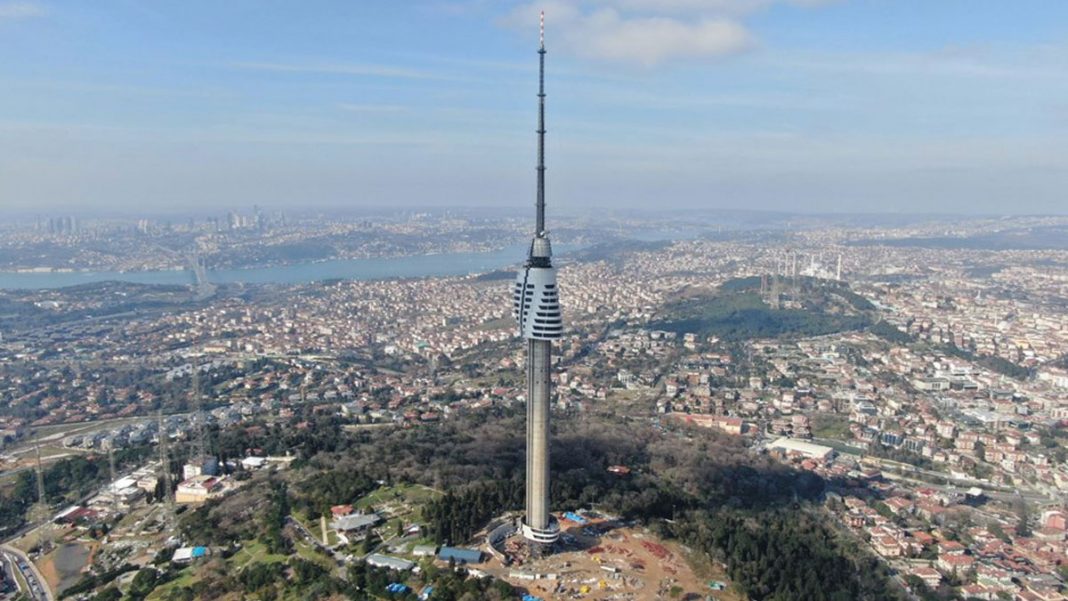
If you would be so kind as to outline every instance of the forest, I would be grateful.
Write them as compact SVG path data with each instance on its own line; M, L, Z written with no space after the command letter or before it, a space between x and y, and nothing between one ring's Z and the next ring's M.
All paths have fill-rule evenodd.
M794 336L799 337L817 336L844 331L861 329L870 325L871 320L866 314L846 314L839 311L834 313L819 310L815 307L800 309L775 309L765 304L758 293L745 290L736 292L724 292L687 298L668 304L663 311L664 317L649 324L650 328L682 333L694 333L701 337L715 336L728 341Z
M110 475L108 458L99 456L76 456L62 459L44 469L44 484L45 494L50 506L58 507L65 503L69 503L94 490L107 481ZM17 474L14 485L0 494L0 536L5 536L21 527L25 522L27 510L39 500L35 470L25 470ZM121 450L115 453L116 467L120 468L132 465L140 465L151 450L149 446Z
M881 562L842 539L824 522L825 517L801 508L783 507L756 511L745 509L722 508L696 511L668 526L666 530L680 540L705 552L709 557L726 565L731 578L752 600L781 601L851 601L863 599L906 599L905 594L890 584L888 568Z
M562 423L553 442L563 449L553 455L554 474L560 474L552 488L553 505L558 508L592 507L645 523L662 536L676 539L704 552L709 559L725 565L734 583L753 601L904 599L879 563L850 540L837 533L818 503L827 484L810 473L793 471L767 459L750 455L735 438L711 431L693 430L681 437L667 433L659 434L647 424L601 416ZM482 481L451 491L424 511L430 535L440 542L462 543L504 510L521 508L522 498L521 466L513 466L515 477ZM623 479L607 473L604 468L618 460L635 470ZM596 419L596 427L581 421Z
M751 454L741 440L710 430L664 431L646 422L603 413L562 415L554 421L551 501L556 509L595 508L647 524L659 534L688 544L726 566L735 584L753 600L822 599L894 600L902 598L876 560L835 529L820 503L828 483L811 473L795 471L769 458ZM319 421L322 437L314 452L301 459L301 468L290 475L289 492L294 507L322 508L363 495L378 480L424 484L447 492L424 508L428 536L440 543L464 544L493 518L522 505L523 435L522 416L509 409L458 416L433 428L364 431L357 435L334 435L329 419ZM248 502L209 512L211 518L198 528L200 537L226 536L227 531L249 527L246 512L260 512ZM633 468L625 478L609 473L606 468L617 463ZM184 528L201 519L190 517Z

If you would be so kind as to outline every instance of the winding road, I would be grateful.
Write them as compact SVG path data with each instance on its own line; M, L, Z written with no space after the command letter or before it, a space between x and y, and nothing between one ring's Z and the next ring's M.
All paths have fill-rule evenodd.
M55 597L37 568L25 553L10 545L0 546L0 552L4 557L5 561L17 569L29 586L29 591L22 591L36 601L55 601Z

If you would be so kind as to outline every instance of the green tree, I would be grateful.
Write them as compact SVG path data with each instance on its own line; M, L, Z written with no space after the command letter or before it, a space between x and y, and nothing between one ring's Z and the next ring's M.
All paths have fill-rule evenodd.
M127 594L131 600L141 600L148 596L155 588L159 579L159 573L153 568L145 568L138 571L132 580Z

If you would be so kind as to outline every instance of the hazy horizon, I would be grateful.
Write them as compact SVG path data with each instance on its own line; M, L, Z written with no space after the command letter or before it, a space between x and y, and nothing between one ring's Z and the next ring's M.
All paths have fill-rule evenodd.
M550 0L542 3L453 0L384 4L328 1L268 7L249 1L141 5L115 0L86 5L50 0L0 0L0 54L16 59L0 62L0 213L27 215L55 213L198 214L259 206L271 210L375 210L379 208L524 207L533 202L538 9L546 10L548 59L548 199L550 212L579 213L596 207L751 210L803 214L1064 215L1068 185L1068 77L1061 68L1068 49L1068 5L1039 2L1025 8L993 0L889 3L855 0Z
M260 205L226 205L210 207L154 207L150 208L122 207L98 209L90 207L46 207L38 210L0 207L0 214L18 224L27 225L39 220L68 216L86 220L123 221L146 219L161 221L201 221L211 218L222 218L231 213L250 214L257 208L268 213L302 219L317 217L332 218L368 218L382 216L398 217L403 215L455 213L459 216L493 219L524 219L533 214L535 208L531 205L500 205L496 206L462 205L435 206L431 205L392 206L378 205L354 206L338 205L312 206ZM624 218L650 215L666 219L696 216L737 215L767 218L769 222L783 218L837 219L862 218L894 221L903 219L916 221L961 218L972 220L1026 218L1041 218L1064 219L1068 212L980 212L924 210L907 211L881 210L859 211L816 211L730 207L655 207L565 206L553 209L550 214L569 219L602 216ZM699 223L703 227L713 224Z

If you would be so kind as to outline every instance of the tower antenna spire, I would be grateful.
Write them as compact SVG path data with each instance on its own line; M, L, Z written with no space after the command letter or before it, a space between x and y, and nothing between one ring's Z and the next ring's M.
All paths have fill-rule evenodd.
M544 42L544 10L540 13L539 48L539 89L538 93L539 103L538 126L538 146L536 224L535 238L543 238L545 234L545 138L546 131L545 124L545 93L544 88L545 56L546 52Z
M539 33L540 47L544 49L544 29L545 15L544 11L540 11L540 24Z

